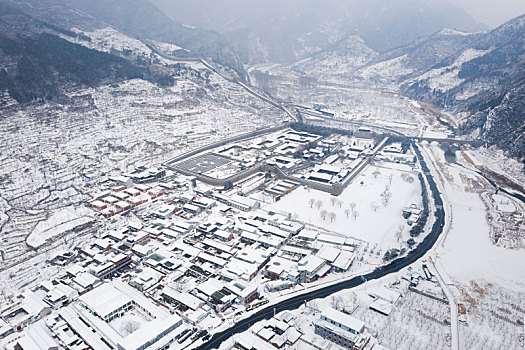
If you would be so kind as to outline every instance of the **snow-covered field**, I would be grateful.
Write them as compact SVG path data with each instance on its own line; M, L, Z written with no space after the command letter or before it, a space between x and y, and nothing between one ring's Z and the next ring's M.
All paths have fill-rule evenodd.
M497 194L499 195L494 194L492 197L493 201L496 203L498 210L508 213L512 213L512 212L516 211L516 206L514 203L514 201L503 195Z
M434 156L442 174L441 179L444 183L444 190L443 194L445 202L450 204L452 212L452 222L450 230L447 234L442 246L438 250L440 260L447 272L453 279L463 283L467 283L472 280L482 280L520 290L525 290L525 269L521 268L525 265L525 254L521 251L507 249L494 245L490 239L490 225L487 221L486 208L478 192L469 187L465 182L465 178L475 178L480 183L484 183L483 179L471 171L456 165L447 164L442 150L436 144L424 148Z
M53 212L47 220L39 222L27 238L27 243L32 247L38 247L45 243L46 241L86 223L94 221L94 212L84 207L64 207Z
M402 209L414 203L421 207L421 187L416 173L412 172L408 166L386 163L382 166L369 166L355 179L351 183L339 197L335 197L327 193L311 189L300 187L265 209L289 213L300 220L322 228L336 232L346 236L353 237L385 247L399 247L401 241L405 241L410 238L409 233L410 228L402 216ZM311 207L309 202L310 198L323 203L320 207L315 202ZM387 203L382 194L386 191L391 194ZM335 213L335 218L331 220L330 213ZM400 231L402 232L399 240L396 234ZM406 176L412 178L412 182L408 182ZM326 218L322 216L323 211L327 212Z

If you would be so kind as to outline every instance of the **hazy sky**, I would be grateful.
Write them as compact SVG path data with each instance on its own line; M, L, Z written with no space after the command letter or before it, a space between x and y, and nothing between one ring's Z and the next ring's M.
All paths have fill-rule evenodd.
M525 0L449 0L442 0L461 5L474 19L493 28L503 23L512 18L525 14Z

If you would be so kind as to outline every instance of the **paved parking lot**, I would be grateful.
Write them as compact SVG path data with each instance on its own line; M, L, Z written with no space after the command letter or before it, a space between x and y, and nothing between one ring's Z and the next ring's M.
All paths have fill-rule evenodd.
M215 154L209 153L181 162L173 166L182 170L190 171L196 173L205 173L215 168L222 166L231 162L231 160L221 156Z

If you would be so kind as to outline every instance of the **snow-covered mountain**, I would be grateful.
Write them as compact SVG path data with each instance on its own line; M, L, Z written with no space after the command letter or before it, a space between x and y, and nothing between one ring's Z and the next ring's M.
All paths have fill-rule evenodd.
M184 0L151 0L173 18L181 22L193 24L218 31L234 43L238 53L245 63L290 63L331 48L334 44L353 36L360 36L367 46L378 52L384 52L409 43L418 38L447 27L470 31L482 28L471 17L458 7L432 1L406 0L320 0L219 0L211 2L204 0L194 0L189 3Z
M15 7L0 2L0 59L2 63L0 71L0 91L9 95L17 101L24 103L39 99L57 99L73 88L92 87L125 79L140 78L154 80L155 74L149 74L145 66L110 53L94 50L81 45L74 44L64 38L72 38L79 39L79 34L36 19Z
M524 157L523 128L525 118L523 86L525 73L525 15L516 18L491 31L470 33L449 29L443 29L405 45L383 53L373 50L360 36L348 36L345 40L341 40L317 55L299 61L290 67L293 71L330 82L398 91L414 100L429 102L456 115L462 132L480 136L489 143L500 146L514 156Z
M5 3L15 7L38 20L53 24L57 28L71 28L75 27L87 31L92 31L110 26L127 35L138 38L159 41L176 45L186 49L186 56L197 56L211 58L218 63L225 65L233 69L243 78L244 71L231 44L217 32L196 27L184 25L169 18L148 0L92 0L88 1L80 0L4 0ZM179 52L178 57L185 53Z
M511 154L520 157L524 156L523 127L525 119L524 91L525 61L525 15L514 19L487 33L475 36L463 42L461 48L417 77L404 81L401 86L403 93L418 100L431 102L438 106L454 110L464 116L462 131L467 132L475 132L479 129L480 135L489 142L500 146Z
M366 45L363 39L358 36L349 36L339 41L323 52L302 60L292 65L291 69L297 73L315 77L321 80L345 80L355 72L360 67L364 66L378 57L378 53Z
M465 121L462 126L463 132L470 132L478 130L481 137L491 144L497 145L500 148L507 151L514 156L523 159L525 158L525 79L521 79L515 83L498 98L492 100L488 107L476 113Z
M319 79L335 80L343 83L348 82L361 82L365 84L384 85L395 88L400 84L410 79L416 78L441 64L446 59L455 54L460 50L474 43L482 35L478 33L467 33L449 29L444 29L421 38L404 46L382 53L375 50L368 46L364 39L356 35L351 35L340 40L321 52L306 59L301 60L290 66L293 70L314 76Z
M435 103L441 106L448 105L460 105L470 109L483 108L484 102L498 96L516 81L523 77L525 58L525 16L521 16L508 22L492 31L481 35L475 35L462 42L457 51L437 63L421 75L405 82L402 87L406 93Z
M359 69L356 74L356 78L372 82L392 83L397 84L402 82L408 79L416 77L428 71L430 67L438 66L443 60L452 55L462 48L467 46L474 42L482 34L478 34L467 33L449 29L443 29L428 36L420 38L409 44L381 54L376 57L371 63Z

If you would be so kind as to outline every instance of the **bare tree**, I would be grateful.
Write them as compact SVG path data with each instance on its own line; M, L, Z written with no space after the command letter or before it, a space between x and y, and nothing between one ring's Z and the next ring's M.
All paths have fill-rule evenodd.
M128 322L124 322L121 327L121 330L129 334L130 334L139 329L140 328L140 324L136 321L126 321Z
M355 210L357 206L358 205L354 202L351 202L350 204L350 208L353 210Z
M354 220L357 220L358 215L359 217L359 212L357 210L353 210L352 213L352 217L353 215Z
M398 231L395 233L395 237L398 243L401 240L402 236L405 226L402 224L401 223L398 227Z
M344 309L345 305L343 298L340 296L332 296L330 299L330 304L332 308L338 310L338 311L342 311Z
M337 200L337 198L335 197L331 197L330 200L332 206L334 206L336 204Z
M322 219L325 220L327 216L328 212L326 210L322 210L320 214Z
M310 198L308 202L310 206L311 209L315 203L315 198Z
M315 78L304 75L302 76L300 76L298 80L299 85L303 88L312 88L316 86L317 86L317 81Z
M414 181L413 177L412 177L409 175L405 173L403 173L402 172L401 177L405 182L412 183Z
M331 296L330 299L330 305L333 309L337 309L336 308L337 303L336 298L335 296Z
M371 206L372 209L375 213L379 207L379 205L377 203L373 202L372 201Z
M349 209L345 209L344 212L347 218L349 217L350 211Z
M383 204L385 207L388 206L389 203L391 198L392 193L391 192L389 186L386 186L384 191L380 194L381 198L382 198Z
M337 203L341 209L342 205L343 207L343 201L339 200L338 199Z
M321 200L317 200L317 202L315 204L318 210L322 207L323 203Z
M252 74L252 75L255 79L257 85L261 90L266 91L270 89L273 86L272 81L272 76L268 73L257 70L256 70L250 74Z
M307 305L313 313L315 316L315 312L318 311L319 311L319 306L317 301L315 300L310 300Z
M336 218L336 214L334 212L330 212L329 215L330 221L333 222Z
M182 293L186 291L186 284L183 279L184 278L180 278L175 281L174 280L173 286L175 290Z
M372 174L374 177L374 179L378 179L376 178L382 173L378 172L380 171L376 169Z

